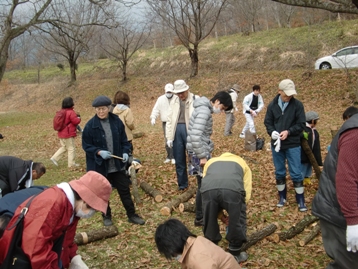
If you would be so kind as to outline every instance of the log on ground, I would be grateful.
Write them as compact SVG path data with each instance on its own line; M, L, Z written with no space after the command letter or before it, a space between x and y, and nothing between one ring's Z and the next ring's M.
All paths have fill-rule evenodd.
M163 198L163 196L160 191L157 190L151 186L151 185L144 181L141 181L140 186L145 192L146 193L153 197L156 202L161 202Z
M113 225L111 226L105 226L99 229L93 230L86 232L77 233L75 236L74 241L77 245L83 245L92 242L107 238L113 237L117 235L118 235L118 231L117 226Z
M137 133L133 133L133 137L134 139L139 138L144 136L144 133L142 132L135 132Z
M137 205L142 204L142 202L138 191L137 180L136 175L135 168L133 165L129 168L132 184L132 194L134 198L134 200Z
M179 206L179 210L181 213L186 212L195 212L196 210L196 203L184 202L185 203L180 203Z
M307 216L303 218L303 219L293 226L288 230L284 232L279 233L274 235L274 240L276 243L280 241L284 241L292 238L303 231L305 227L314 222L318 220L319 219L315 216Z
M301 240L299 240L299 246L303 247L304 246L308 243L318 235L320 231L320 225L319 220L316 225L316 226L313 227L313 228L308 235Z
M196 188L190 188L185 192L174 199L163 207L162 207L160 211L162 215L169 216L170 216L173 209L173 208L177 207L180 203L188 201L191 197L193 197L196 192Z
M247 237L247 242L242 245L240 249L241 253L243 251L245 251L252 246L266 237L270 235L276 231L277 227L275 224L270 224L264 228L251 234Z

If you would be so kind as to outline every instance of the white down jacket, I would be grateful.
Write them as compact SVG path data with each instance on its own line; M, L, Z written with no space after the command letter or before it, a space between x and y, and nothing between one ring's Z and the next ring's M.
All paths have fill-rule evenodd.
M205 97L195 99L194 104L193 103L194 110L190 119L189 123L187 141L187 150L195 153L196 156L200 159L207 158L214 149L214 144L211 140L210 137L212 133L212 128L213 122L212 118L213 108L211 104L210 100Z

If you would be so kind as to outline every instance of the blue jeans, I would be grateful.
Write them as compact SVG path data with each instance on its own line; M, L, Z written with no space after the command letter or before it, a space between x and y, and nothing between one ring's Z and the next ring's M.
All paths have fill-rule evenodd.
M173 143L173 153L175 161L177 178L179 189L183 189L188 187L188 176L187 172L186 153L187 134L186 125L185 123L181 123L177 124L175 135Z
M301 163L301 168L302 176L305 178L310 178L312 175L312 165L309 163Z
M286 160L287 160L289 171L289 173L293 182L301 182L303 181L303 177L301 171L301 147L299 146L294 148L282 149L278 152L275 151L273 146L272 149L272 155L275 168L275 172L276 180L281 180L286 178Z

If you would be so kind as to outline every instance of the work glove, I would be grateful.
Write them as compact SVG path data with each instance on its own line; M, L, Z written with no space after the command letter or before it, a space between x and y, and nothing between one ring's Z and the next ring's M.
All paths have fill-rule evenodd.
M129 155L127 153L123 153L122 158L123 158L122 162L127 162L129 158Z
M354 253L356 253L358 249L358 225L347 225L346 237L347 245L347 251L351 251Z
M308 140L308 132L303 131L303 135L304 139Z
M173 140L168 140L167 142L167 146L170 148L174 147L173 146Z
M156 121L155 118L151 118L151 125L154 126Z
M238 108L235 108L236 113L238 110Z
M271 138L274 140L276 140L280 138L280 134L276 131L273 131L271 135Z
M69 269L89 269L89 267L85 264L80 255L77 255L73 257L70 264Z
M252 111L252 116L255 117L257 116L257 113L254 111Z
M102 158L106 160L111 158L111 152L103 150L102 149L99 153Z

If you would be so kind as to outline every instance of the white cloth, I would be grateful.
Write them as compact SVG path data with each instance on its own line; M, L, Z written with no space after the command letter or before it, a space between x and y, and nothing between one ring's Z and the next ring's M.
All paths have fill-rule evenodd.
M89 269L89 268L83 261L80 255L77 255L73 257L70 264L69 269Z
M167 121L169 108L174 96L172 98L168 99L164 94L158 98L152 110L150 117L152 119L156 119L160 114L160 118L162 122L166 122Z
M167 140L167 146L170 148L174 147L173 146L173 140Z
M251 133L256 133L254 122L254 119L252 115L247 113L245 114L244 115L246 119L246 123L242 131L243 134L245 134L247 130L250 130Z
M272 132L271 137L273 140L276 140L274 144L275 146L275 151L278 152L280 151L280 143L281 145L280 135L277 131L273 131L275 132Z
M154 126L156 121L155 118L151 118L151 125Z
M71 187L70 187L69 183L65 182L61 182L63 183L57 184L58 189L59 188L62 189L65 193L67 198L70 202L74 210L75 199L74 194ZM75 215L73 215L70 220L70 224L72 223L74 216Z
M358 225L347 225L346 237L347 243L347 251L351 251L354 253L356 253L358 249Z

